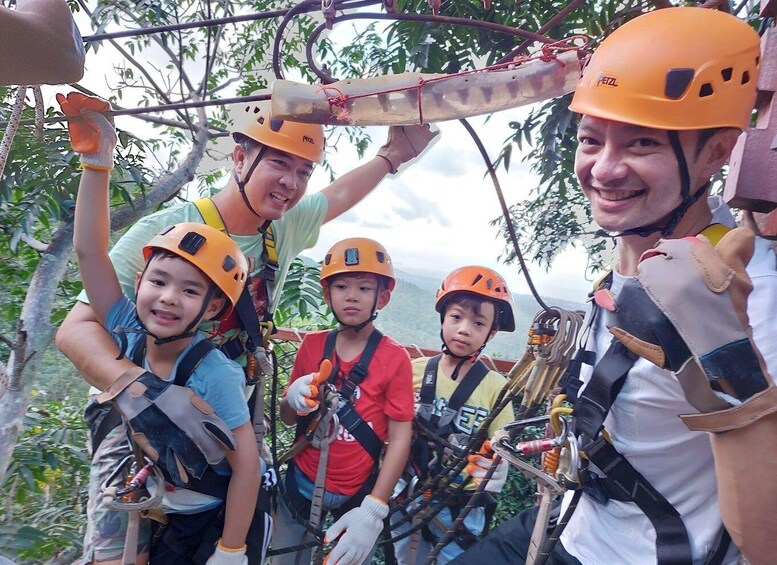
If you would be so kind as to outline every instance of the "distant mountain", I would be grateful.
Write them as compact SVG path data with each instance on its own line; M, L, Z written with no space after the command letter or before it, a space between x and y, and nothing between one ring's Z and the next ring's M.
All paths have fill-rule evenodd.
M434 309L435 293L440 281L430 276L418 275L396 270L397 285L388 306L379 313L376 323L381 329L401 343L439 349L441 345L439 315ZM529 328L535 316L542 309L531 295L514 295L517 313L516 320L516 331L511 333L500 332L486 347L485 353L497 357L516 359L520 356L525 348ZM568 301L543 297L547 304L570 310L584 310L584 305Z

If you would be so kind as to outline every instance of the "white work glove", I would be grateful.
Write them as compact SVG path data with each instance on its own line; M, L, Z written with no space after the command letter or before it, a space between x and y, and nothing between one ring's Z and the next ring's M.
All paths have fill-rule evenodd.
M387 141L376 153L388 162L391 174L396 174L401 165L419 156L429 145L432 140L440 134L439 130L432 130L428 124L423 125L401 126L390 126Z
M112 117L107 117L102 113L111 110L108 102L99 98L87 96L79 92L70 92L67 96L57 93L56 98L63 112L68 118L72 118L67 124L73 150L81 155L80 162L84 168L100 170L111 170L114 164L113 154L117 144L117 138Z
M494 456L494 452L490 448L490 442L487 440L480 452L468 456L468 464L465 469L467 473L471 476L475 484L478 486L492 465ZM487 492L500 493L507 480L509 464L504 458L500 460L484 489Z
M312 373L298 378L288 386L286 400L290 408L294 410L297 414L302 416L310 414L318 407L319 403L313 398L318 388L312 385L315 374ZM312 407L309 403L312 403Z
M342 535L336 546L326 558L325 565L360 565L370 554L384 526L383 521L388 514L389 510L387 503L369 494L362 502L360 506L351 510L345 514L328 529L325 534L325 543L330 543Z
M240 548L235 549L227 548L222 545L221 540L220 539L213 554L207 560L206 565L248 565L248 560L246 554L247 545L244 545Z
M303 416L307 415L317 409L320 403L317 398L319 393L318 387L321 383L326 382L331 373L332 365L330 359L324 359L321 363L318 372L302 376L289 385L286 396L286 400L288 404L298 415Z

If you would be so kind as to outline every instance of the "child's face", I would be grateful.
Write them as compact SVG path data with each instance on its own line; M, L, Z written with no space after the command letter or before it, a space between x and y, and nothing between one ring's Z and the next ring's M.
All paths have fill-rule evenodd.
M492 330L495 313L494 305L486 301L480 305L478 313L468 306L452 303L447 306L442 323L442 332L444 341L452 353L458 356L466 357L475 353L496 332Z
M201 311L204 299L212 283L201 271L187 261L172 257L152 257L142 277L140 273L136 276L136 304L139 319L151 333L160 338L173 336L182 334ZM224 305L225 297L212 298L205 312L203 319L210 319L219 313Z
M370 319L377 292L378 296L376 308L381 309L389 302L390 291L380 288L378 276L371 273L355 273L335 276L331 278L329 285L324 287L324 296L327 303L336 315L339 321L345 325L354 326L362 323Z

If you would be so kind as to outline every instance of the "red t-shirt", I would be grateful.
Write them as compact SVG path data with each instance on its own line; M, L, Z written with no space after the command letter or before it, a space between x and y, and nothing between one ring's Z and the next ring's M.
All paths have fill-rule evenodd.
M412 421L414 414L413 385L412 367L408 353L403 347L388 336L383 336L368 367L369 374L355 391L352 398L356 411L384 442L388 436L388 420ZM330 492L347 495L354 495L368 479L373 468L373 458L345 428L340 426L337 437L330 446L326 475L325 489ZM291 382L300 377L317 371L321 360L328 331L307 334L298 350L291 376ZM315 481L320 453L318 449L308 446L295 456L295 463L310 480ZM361 356L349 361L337 360L341 374L347 374ZM339 377L336 383L338 389L342 386Z

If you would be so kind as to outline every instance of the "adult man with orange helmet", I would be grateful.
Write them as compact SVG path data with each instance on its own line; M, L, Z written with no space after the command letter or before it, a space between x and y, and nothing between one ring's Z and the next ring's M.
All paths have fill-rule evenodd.
M592 563L738 563L742 554L751 563L771 563L777 492L770 470L777 464L777 450L771 448L777 433L777 397L770 373L777 371L777 346L773 315L777 306L777 261L769 244L742 228L731 230L736 223L720 197L710 197L710 179L726 162L741 130L747 128L755 99L759 64L759 37L746 23L724 12L685 7L656 10L629 21L605 39L584 71L570 107L580 115L575 171L597 224L618 239L618 263L595 292L590 327L578 356L584 367L562 384L574 405L573 433L588 461L577 471L561 506L560 526L543 544L530 536L538 512L527 512L509 521L461 559L500 559L511 562Z

